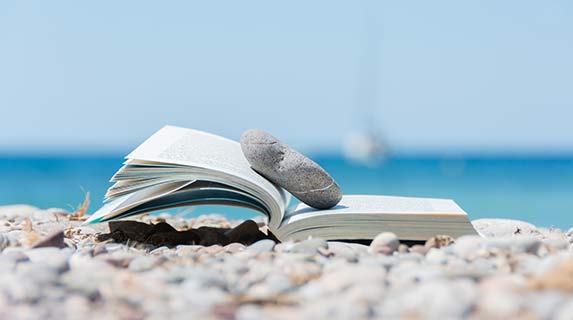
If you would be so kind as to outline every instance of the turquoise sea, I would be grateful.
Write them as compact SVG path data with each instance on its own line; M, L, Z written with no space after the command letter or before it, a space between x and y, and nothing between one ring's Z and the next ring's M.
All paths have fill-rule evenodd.
M573 157L551 158L522 158L480 157L459 158L425 157L402 157L389 159L376 167L367 167L347 162L341 156L329 155L312 157L336 178L345 193L374 194L452 198L469 213L471 219L490 217L514 218L528 221L537 225L567 229L573 226ZM0 205L23 203L30 204L43 208L54 207L72 209L82 202L85 190L91 193L90 213L97 209L109 184L108 180L123 162L122 156L59 156L55 157L1 156L0 161ZM247 210L221 207L203 207L192 210L190 215L215 212L225 214L229 218L249 218L256 214Z

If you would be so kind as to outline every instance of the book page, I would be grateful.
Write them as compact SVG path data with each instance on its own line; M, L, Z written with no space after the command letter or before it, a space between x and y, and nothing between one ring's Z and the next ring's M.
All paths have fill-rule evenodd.
M252 170L244 156L238 142L215 135L196 130L170 126L165 126L144 142L125 158L132 160L147 161L181 165L207 169L213 172L213 174L222 173L221 177L228 176L242 180L243 187L251 189L245 191L254 192L263 199L273 210L271 217L277 227L281 220L289 199L288 195L283 189L279 188Z
M91 215L85 223L96 223L105 220L109 220L126 211L138 205L170 194L193 183L195 181L183 181L181 182L177 182L166 184L153 186L139 191L137 192L121 196L107 203L97 211Z
M165 126L153 135L129 154L126 158L131 159L157 162L161 162L206 168L244 177L262 184L271 184L266 180L254 172L242 154L239 143L235 141L211 134L196 130L170 126Z
M337 206L327 210L317 210L301 204L286 214L282 223L275 234L280 240L302 240L308 237L320 237L331 240L347 240L372 239L381 232L394 232L400 239L420 241L425 240L437 234L444 234L456 237L469 234L477 234L464 211L453 200L441 199L364 195L345 195Z
M293 222L302 219L315 216L327 214L383 214L455 214L466 214L454 201L447 199L420 198L372 195L345 195L336 207L326 210L319 210L311 208L302 203L298 205L291 211L286 214L283 223Z

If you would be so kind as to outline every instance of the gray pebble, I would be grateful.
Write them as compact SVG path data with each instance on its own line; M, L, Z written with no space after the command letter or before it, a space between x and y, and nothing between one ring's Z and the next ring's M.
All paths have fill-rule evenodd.
M26 218L32 216L35 212L39 210L38 208L33 206L27 205L10 205L6 206L0 206L0 217L1 217L9 221L21 221Z
M9 247L11 242L9 237L8 235L4 233L0 233L0 252L2 252L5 248Z
M537 235L539 232L535 226L529 223L523 221L508 219L478 219L471 221L476 230L481 233L484 237L489 238L509 237L523 235Z
M60 249L52 247L44 247L42 248L38 248L27 250L25 253L28 257L31 262L33 263L46 265L53 268L59 272L64 272L68 270L69 266L68 261L71 256L73 251L69 249Z
M114 252L123 251L127 248L124 244L120 243L107 243L109 244L105 244L105 248L106 252L112 253Z
M168 256L174 254L175 254L175 250L165 246L161 246L150 251L150 255L164 256Z
M439 248L443 247L448 246L455 242L454 238L448 235L435 235L435 236L429 239L425 242L425 247L430 248Z
M342 197L341 189L331 176L322 168L310 159L284 144L268 133L258 130L247 130L242 136L240 141L242 150L251 167L269 180L284 188L301 201L310 206L319 209L328 209L338 204Z
M431 264L443 265L447 264L448 260L448 258L444 251L434 248L430 248L425 257L426 261Z
M357 253L362 254L366 254L368 251L369 246L367 245L362 244L358 243L346 243L346 245L354 249Z
M388 296L383 303L380 317L393 319L402 318L441 319L459 319L467 317L473 306L473 301L477 294L473 282L469 280L464 279L462 280L455 280L448 283L441 281L433 281L426 283L422 283L414 290L405 290Z
M453 245L453 253L459 257L470 260L484 254L488 252L483 249L485 245L486 240L480 236L469 235L465 236L459 237Z
M205 247L198 245L178 245L176 248L176 254L179 256L187 256L192 255L196 253L201 249Z
M86 297L92 299L99 295L99 288L108 285L116 275L112 266L106 262L73 255L70 260L71 270L63 274L61 278L62 285L66 286L69 291L80 293Z
M571 315L573 314L573 299L572 299L560 306L560 308L555 312L556 314L554 319L560 320L564 320L571 319Z
M327 249L328 248L328 244L326 240L318 238L313 238L315 239L309 239L295 244L290 248L289 252L295 253L314 254L321 248L323 249Z
M566 250L569 246L569 241L565 239L561 239L555 238L553 239L544 239L543 242L544 244L557 249L560 250Z
M6 252L3 252L2 256L11 260L17 263L29 261L29 259L27 255L24 252L20 251L10 251Z
M333 253L335 257L338 257L346 259L348 261L354 261L354 262L358 261L358 258L359 254L357 250L348 244L343 242L331 241L328 242L328 247L329 251Z
M274 248L274 251L279 253L286 252L290 252L291 248L295 245L295 242L291 241L287 241L285 242L281 242L276 244Z
M516 237L512 238L487 239L484 243L485 247L484 248L490 251L512 252L515 253L527 253L536 254L538 251L542 243L541 241L534 238L528 237Z
M558 308L569 300L563 293L559 292L554 292L550 291L541 293L537 292L531 293L527 296L527 301L534 301L537 303L533 303L528 306L529 308L538 319L555 319L556 315L555 312ZM570 318L573 317L573 314L569 314Z
M44 223L47 222L53 222L58 220L56 219L58 219L56 215L48 211L40 210L33 212L32 218L34 222L42 222Z
M415 244L417 245L413 245L410 249L409 248L410 252L415 253L422 255L425 255L428 251L431 248L426 247L423 245Z
M400 244L398 237L394 233L388 232L383 232L376 236L371 243L369 249L370 253L379 253L390 254L397 250Z
M27 281L32 281L38 284L43 285L52 284L57 282L60 272L56 268L40 263L21 263L17 265L15 276Z
M381 252L390 254L370 254L373 248L361 244L311 239L299 242L289 241L275 244L272 240L263 240L246 247L237 243L226 246L180 246L173 248L159 247L150 252L150 248L105 242L96 243L90 229L76 229L82 222L63 219L57 222L31 219L33 231L39 235L62 229L74 228L64 240L75 243L78 249L49 247L29 249L30 232L23 229L26 207L0 208L0 216L11 213L17 222L0 221L0 234L5 233L12 243L0 253L0 319L68 319L80 314L84 318L235 318L240 319L273 318L278 310L288 310L287 318L314 319L318 318L341 319L353 318L494 319L532 318L547 319L572 319L573 307L569 283L571 264L573 229L566 232L556 229L538 228L527 233L524 223L517 234L514 221L506 228L491 221L481 224L482 231L491 237L463 236L450 245L448 239L436 237L427 247L418 245L406 249L393 234L382 234L371 246L381 246ZM221 225L221 219L211 215L187 221L187 226L197 227L198 220L213 226ZM182 225L183 218L171 217L176 225ZM157 218L148 216L141 219L152 223ZM224 222L235 227L240 221ZM92 227L100 233L99 226Z
M20 246L23 244L27 243L27 241L29 237L29 233L22 230L12 230L7 233L8 238L11 240L11 246Z
M129 270L136 272L140 272L149 270L153 268L160 263L161 259L155 256L139 256L135 258L129 263Z
M0 283L2 283L2 290L13 302L25 302L30 303L38 300L43 297L44 293L50 288L58 282L58 272L52 268L50 268L40 264L22 263L17 266L15 272L0 275Z
M287 275L281 272L275 272L277 271L269 273L265 278L265 281L261 283L256 284L252 287L250 289L248 293L251 297L264 299L266 297L280 294L289 290L294 286Z
M240 252L245 250L245 245L238 243L234 242L236 243L231 243L225 246L224 248L225 252L231 253L235 253Z
M524 252L526 253L537 254L538 251L542 243L541 241L533 238L519 238L514 241L513 249L512 247L514 253L520 253Z
M275 246L277 244L272 240L268 239L264 239L259 241L258 241L249 246L247 249L249 252L253 252L258 254L266 252L271 252Z
M262 319L266 318L264 314L264 309L260 306L252 304L242 304L237 310L237 311L234 316L236 320L245 320Z

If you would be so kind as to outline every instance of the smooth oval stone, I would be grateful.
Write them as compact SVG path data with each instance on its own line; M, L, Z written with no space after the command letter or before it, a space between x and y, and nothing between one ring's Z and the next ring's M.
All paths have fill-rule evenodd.
M398 237L394 233L388 232L382 232L375 237L371 243L369 247L369 251L373 253L385 253L390 254L397 250L400 244Z
M305 204L318 209L328 209L338 204L342 197L341 189L331 176L321 167L310 159L284 144L268 133L258 130L249 130L242 134L240 143L244 155L253 169L269 180L288 191Z

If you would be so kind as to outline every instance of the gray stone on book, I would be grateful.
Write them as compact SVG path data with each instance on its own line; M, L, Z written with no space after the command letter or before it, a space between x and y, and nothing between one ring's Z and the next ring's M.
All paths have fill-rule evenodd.
M341 200L342 194L341 189L331 176L321 167L313 161L295 150L284 144L268 133L258 130L249 130L242 134L240 143L244 155L253 169L269 180L290 192L294 196L307 205L319 209L328 209L336 205Z

